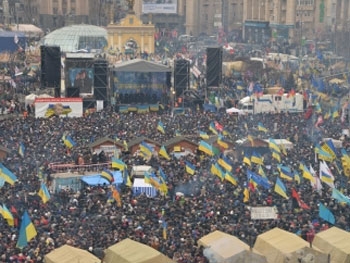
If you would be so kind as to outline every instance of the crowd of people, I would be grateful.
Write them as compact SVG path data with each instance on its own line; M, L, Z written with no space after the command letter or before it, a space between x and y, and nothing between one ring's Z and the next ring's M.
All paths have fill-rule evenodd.
M331 198L332 189L324 185L322 190L314 189L308 180L302 178L301 183L286 181L288 200L274 192L273 187L268 190L258 187L250 192L249 200L244 200L244 190L247 185L247 168L257 172L257 166L248 167L239 156L238 147L231 149L234 154L229 157L233 167L232 173L238 178L238 186L233 185L211 174L210 167L216 158L200 152L168 160L155 156L148 160L124 152L120 157L130 168L136 164L149 164L157 170L161 167L167 177L168 194L150 198L145 195L134 196L131 187L122 186L120 190L122 206L110 201L110 189L108 185L86 186L77 192L65 188L57 193L51 192L51 198L45 205L37 194L43 179L49 187L52 176L49 163L75 163L75 157L88 152L90 143L105 136L130 141L141 136L163 143L179 133L199 143L199 131L210 133L209 124L215 120L225 128L227 141L233 141L251 136L264 139L279 138L289 139L295 146L282 156L281 164L297 170L301 161L318 171L318 162L315 158L313 146L321 138L340 138L344 127L339 118L326 120L315 129L314 118L305 119L304 113L282 113L235 116L224 113L213 113L194 111L174 117L170 113L122 114L109 109L79 118L35 118L30 114L27 118L17 117L4 119L0 123L0 145L12 151L2 163L17 176L18 180L13 186L6 184L0 189L0 203L9 208L15 218L15 224L13 228L0 218L0 262L42 262L45 254L65 244L69 244L89 251L102 259L104 249L126 238L130 238L155 248L179 263L208 262L197 242L203 236L215 230L219 230L235 236L252 246L259 234L276 227L295 233L309 241L312 235L327 228L331 224L318 217L318 203L323 202L336 217L335 226L350 231L350 214L348 208ZM16 248L21 216L26 210L39 233L22 249ZM277 206L278 220L251 220L247 206ZM272 186L278 174L277 161L269 154L264 154L264 169ZM334 174L336 187L347 195L348 178L336 170L333 164L329 164ZM296 189L300 196L311 209L302 209L292 201L291 188ZM69 150L62 141L63 134L69 134L77 144ZM186 173L185 162L191 162L197 168L194 175ZM157 132L157 123L161 120L164 125L165 134ZM24 156L18 154L19 143L25 144ZM257 130L258 122L268 128L266 133ZM164 239L162 225L165 220L167 235ZM38 176L38 168L44 169L43 176Z

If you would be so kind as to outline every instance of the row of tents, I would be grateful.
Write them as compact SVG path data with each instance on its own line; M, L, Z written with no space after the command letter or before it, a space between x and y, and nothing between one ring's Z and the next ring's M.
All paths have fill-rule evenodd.
M245 243L236 237L217 230L199 239L198 244L204 248L203 253L211 263L274 263L278 262L293 263L346 263L350 262L350 233L337 227L333 227L315 235L312 245L297 235L278 228L270 230L258 236L253 248L250 247ZM105 255L102 261L89 252L84 250L65 245L54 250L45 256L44 263L76 263L80 262L91 263L103 262L104 263L176 263L160 252L146 245L130 239L125 239L108 248L104 251Z

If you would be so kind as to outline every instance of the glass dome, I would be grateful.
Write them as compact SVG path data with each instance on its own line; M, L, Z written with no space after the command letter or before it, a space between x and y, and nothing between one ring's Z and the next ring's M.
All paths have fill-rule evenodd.
M107 46L107 30L101 27L96 26L92 25L87 25L84 24L80 25L74 25L61 28L54 31L48 34L44 37L42 41L42 45L53 46L60 46L62 52L76 52L82 50L86 50L89 52L93 52L93 50L101 50Z

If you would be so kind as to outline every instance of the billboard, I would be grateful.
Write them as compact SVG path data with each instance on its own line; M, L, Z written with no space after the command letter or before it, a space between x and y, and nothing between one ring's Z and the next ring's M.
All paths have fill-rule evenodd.
M148 13L155 14L157 13L162 14L176 14L177 12L177 0L143 0L142 5L142 13L145 14L150 14Z
M79 88L79 92L80 96L84 97L85 96L89 96L93 95L93 88L94 72L93 68L88 68L79 67L75 68L69 68L68 72L69 84L70 87Z
M35 105L35 118L48 118L56 116L57 117L83 117L83 102L82 98L37 98L34 103Z

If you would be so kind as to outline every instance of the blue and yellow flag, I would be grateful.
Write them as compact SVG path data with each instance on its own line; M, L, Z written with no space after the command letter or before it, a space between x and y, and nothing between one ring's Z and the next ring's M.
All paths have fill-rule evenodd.
M235 176L228 172L226 172L224 176L224 179L231 183L232 184L236 186L238 185L238 180Z
M279 177L277 177L276 180L274 191L278 194L287 199L288 199L287 193L286 192L286 188L282 181L281 181Z
M14 218L12 214L6 206L5 203L2 207L0 204L0 213L5 220L7 221L8 225L13 227L14 225Z
M211 122L209 126L209 129L213 134L218 135L218 131L216 130L214 122Z
M220 167L218 163L213 164L211 166L211 170L210 170L212 174L218 176L221 180L222 181L224 180L225 174L224 172Z
M258 124L258 130L266 133L268 131L267 128L266 129L260 121Z
M114 157L112 157L112 168L114 168L118 169L122 171L126 168L126 164L120 159L118 159Z
M273 150L278 153L282 152L281 151L280 148L277 143L274 139L270 138L269 141L269 148Z
M0 178L5 179L3 180L11 185L14 185L15 181L17 181L17 177L7 168L1 163L0 164Z
M228 158L223 155L218 159L217 163L221 165L221 167L223 167L226 171L230 172L232 171L232 167L231 163Z
M19 237L17 242L16 247L21 249L27 246L28 242L35 237L36 237L37 233L37 232L33 223L32 222L26 210L23 215L19 232Z
M227 143L224 141L222 136L220 135L218 135L218 137L217 141L218 145L225 149L228 149L229 147L228 143Z
M164 145L162 146L161 147L159 151L159 154L167 160L170 160L171 159L166 150L165 146Z
M246 152L243 158L243 163L248 164L246 165L251 166L251 164L250 155L249 157L247 153Z
M157 130L163 134L165 134L165 131L163 123L160 121L159 121L157 126Z
M187 161L186 162L186 167L185 165L186 172L192 175L194 175L196 169L194 165L191 163Z
M66 137L65 135L64 142L65 146L70 149L74 147L75 145L76 147L76 143L68 134Z
M255 152L253 152L253 154L251 156L251 162L259 165L263 165L263 160L259 153Z
M209 135L205 132L201 131L199 133L200 138L203 139L209 139Z
M285 179L289 181L294 181L294 174L288 166L278 165L277 167L280 173L280 177Z
M246 187L245 186L243 193L243 202L245 203L249 202L250 197L250 193L248 188Z
M201 140L199 144L199 145L198 149L203 152L211 156L215 155L214 154L212 146L205 142L206 141Z
M50 198L50 194L45 184L43 183L41 183L41 186L38 192L38 194L41 198L44 204L49 201L51 197Z
M153 149L152 148L152 147L145 142L144 141L140 143L140 151L145 154L145 156L149 157L152 156Z
M23 159L25 152L25 146L23 142L20 142L19 147L19 154Z

